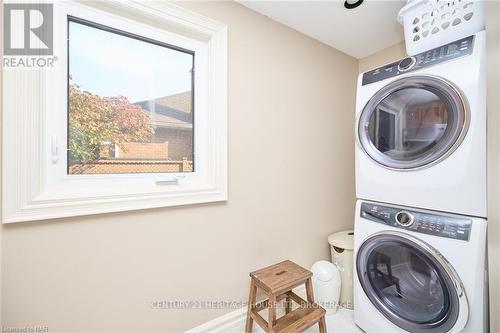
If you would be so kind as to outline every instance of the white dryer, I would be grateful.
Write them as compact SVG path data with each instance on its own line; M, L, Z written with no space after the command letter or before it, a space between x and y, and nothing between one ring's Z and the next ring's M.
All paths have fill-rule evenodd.
M424 53L360 74L357 87L356 158L356 193L358 198L475 216L486 217L486 125L485 34L481 32L474 35Z
M354 287L354 322L367 333L419 332L434 333L457 332L473 333L488 332L488 323L486 253L486 240L487 222L483 219L369 202L357 201L354 242L355 252Z

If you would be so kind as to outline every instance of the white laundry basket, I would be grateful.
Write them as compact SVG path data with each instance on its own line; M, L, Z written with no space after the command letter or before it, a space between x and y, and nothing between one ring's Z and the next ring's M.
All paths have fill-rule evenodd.
M409 0L407 4L401 9L398 15L398 21L404 26L405 42L408 55L414 55L471 35L485 29L484 0Z

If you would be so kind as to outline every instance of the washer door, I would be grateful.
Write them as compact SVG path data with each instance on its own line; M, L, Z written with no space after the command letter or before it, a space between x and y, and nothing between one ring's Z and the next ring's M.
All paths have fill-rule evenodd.
M440 161L450 154L459 146L467 131L469 120L468 109L464 100L458 90L446 81L440 78L429 76L411 76L394 81L377 92L368 102L359 117L357 129L359 142L368 156L381 165L388 168L402 170L414 169L429 166Z
M401 328L410 332L442 333L451 331L458 332L464 328L468 318L468 306L465 291L455 271L439 252L424 242L406 234L398 232L385 231L374 235L365 241L358 251L356 262L358 278L365 293L376 308L390 321Z

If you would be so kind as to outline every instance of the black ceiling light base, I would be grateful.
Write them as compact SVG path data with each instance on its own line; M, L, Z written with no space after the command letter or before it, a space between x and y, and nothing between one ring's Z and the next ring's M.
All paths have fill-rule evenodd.
M353 3L348 3L346 0L344 3L344 7L348 9L352 9L356 8L361 5L364 1L365 0L358 0L357 2Z

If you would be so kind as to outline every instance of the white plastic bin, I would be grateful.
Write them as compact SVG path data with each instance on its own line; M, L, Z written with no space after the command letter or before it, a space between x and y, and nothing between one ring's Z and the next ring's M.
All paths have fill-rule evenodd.
M334 314L337 310L339 305L339 301L341 282L341 277L338 268L330 262L322 260L322 261L315 262L311 268L313 275L312 279L314 292L315 301L326 310L327 314Z
M341 277L341 282L340 305L345 308L353 309L353 259L354 237L354 230L347 230L332 234L327 238L331 248L331 254L332 262L339 269Z
M398 15L398 21L404 26L405 42L408 55L414 55L469 36L485 29L484 0L410 0L400 11Z

